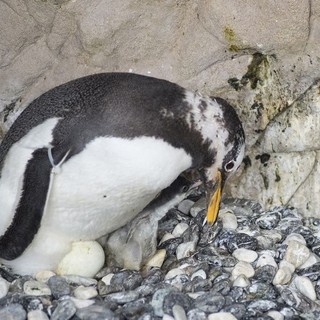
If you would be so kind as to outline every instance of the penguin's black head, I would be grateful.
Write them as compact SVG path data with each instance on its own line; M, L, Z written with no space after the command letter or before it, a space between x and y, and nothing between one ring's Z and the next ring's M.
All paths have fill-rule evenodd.
M243 128L239 118L231 105L221 98L211 97L212 101L216 104L219 111L214 117L213 121L215 122L216 132L211 144L213 152L215 156L211 165L204 170L204 180L206 188L208 201L207 222L212 224L216 221L220 203L221 193L227 178L235 172L239 167L244 157L245 143L245 136Z

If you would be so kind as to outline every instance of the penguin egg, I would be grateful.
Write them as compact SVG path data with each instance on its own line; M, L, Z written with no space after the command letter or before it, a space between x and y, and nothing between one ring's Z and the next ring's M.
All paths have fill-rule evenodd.
M58 265L56 271L58 275L76 275L88 277L94 277L97 272L103 267L105 260L105 255L103 250L99 243L95 241L79 241L79 242L73 242L71 251L67 254L63 258Z

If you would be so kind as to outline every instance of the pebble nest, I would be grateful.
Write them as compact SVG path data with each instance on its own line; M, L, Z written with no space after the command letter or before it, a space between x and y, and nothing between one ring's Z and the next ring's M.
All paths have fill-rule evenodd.
M203 197L194 195L190 198L184 200L175 208L171 209L165 217L159 221L157 255L164 257L160 267L152 267L140 272L112 266L106 267L98 273L94 279L75 276L60 276L48 271L39 272L36 277L15 275L3 266L0 269L0 319L59 320L146 319L174 319L181 320L224 319L320 319L320 219L312 218L303 218L296 209L280 206L264 212L260 205L252 201L233 199L225 199L222 203L218 221L214 226L204 225L205 211L205 201Z

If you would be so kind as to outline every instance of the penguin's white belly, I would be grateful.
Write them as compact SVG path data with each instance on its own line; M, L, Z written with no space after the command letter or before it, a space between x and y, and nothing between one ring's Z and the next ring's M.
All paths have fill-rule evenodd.
M54 175L51 190L47 202L46 211L43 216L42 225L56 232L76 240L96 239L124 225L140 212L160 191L172 183L180 173L191 166L191 158L184 150L175 148L162 140L149 137L140 137L131 140L111 137L99 137L89 143L83 151L62 164L60 172Z

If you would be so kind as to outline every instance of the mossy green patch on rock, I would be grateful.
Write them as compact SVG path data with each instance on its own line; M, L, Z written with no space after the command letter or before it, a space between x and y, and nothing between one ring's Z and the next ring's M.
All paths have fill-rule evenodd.
M251 62L248 66L248 70L246 74L242 77L241 82L244 86L249 81L252 89L256 89L258 85L263 85L268 78L269 72L269 63L268 58L267 56L262 54L258 52L253 54L253 58Z
M223 31L225 39L227 40L228 44L228 50L232 52L238 52L242 49L241 48L239 45L239 43L236 37L236 35L233 29L229 26L225 26Z

